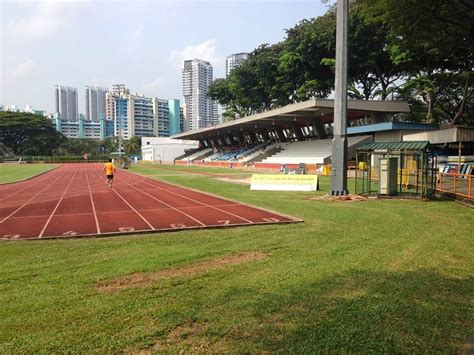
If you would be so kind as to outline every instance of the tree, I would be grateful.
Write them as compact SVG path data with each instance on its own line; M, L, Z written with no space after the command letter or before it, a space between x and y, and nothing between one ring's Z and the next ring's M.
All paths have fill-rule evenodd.
M98 140L92 139L69 138L63 142L54 152L55 155L68 155L77 156L85 154L83 153L96 154L100 154L100 143Z
M60 144L66 140L66 137L56 130L53 124L49 119L42 116L28 113L18 112L0 112L0 143L12 150L14 154L37 155L52 155L53 150L57 148Z
M466 111L472 111L472 72L474 64L474 2L464 0L358 0L374 23L383 23L390 29L389 40L389 48L393 61L405 65L407 69L407 80L408 86L417 86L419 91L422 95L424 102L428 107L426 120L442 121L453 124L466 121ZM431 116L436 112L444 111L447 107L451 110L450 114L435 118ZM444 99L436 98L443 92ZM457 89L453 90L454 85ZM446 105L448 100L450 104Z
M123 144L125 152L128 155L132 155L139 154L141 145L140 137L134 136L124 141Z

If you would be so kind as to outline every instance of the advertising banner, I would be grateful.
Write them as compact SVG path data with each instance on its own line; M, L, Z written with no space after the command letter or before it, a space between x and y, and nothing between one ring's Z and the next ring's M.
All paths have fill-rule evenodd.
M250 189L253 190L262 190L285 191L314 191L319 190L319 186L318 175L306 175L262 174L253 174L252 177Z

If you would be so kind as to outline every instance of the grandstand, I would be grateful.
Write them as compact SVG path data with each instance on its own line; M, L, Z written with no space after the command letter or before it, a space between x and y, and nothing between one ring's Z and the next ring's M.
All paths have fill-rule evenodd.
M199 141L199 146L204 148L200 152L211 152L206 154L195 153L188 155L180 156L176 162L178 164L187 164L207 165L219 167L238 167L249 165L256 168L269 169L279 169L280 165L306 163L314 170L323 165L330 164L332 145L334 110L334 100L312 99L213 126L182 133L170 138ZM403 134L433 129L432 125L422 125L411 122L398 122L405 119L410 110L408 103L404 101L348 100L348 160L354 160L357 145L369 141L401 141Z
M191 162L195 160L197 160L203 157L208 155L213 152L213 149L211 148L206 148L194 152L191 154L186 156L186 155L181 159L177 159L179 160L188 161L186 162Z
M310 164L330 164L332 144L332 139L325 139L323 140L311 140L298 142L286 143L281 145L282 149L281 151L273 155L262 160L262 163L279 164L297 164L301 163ZM373 140L370 136L348 137L348 157L355 157L355 148L360 143Z

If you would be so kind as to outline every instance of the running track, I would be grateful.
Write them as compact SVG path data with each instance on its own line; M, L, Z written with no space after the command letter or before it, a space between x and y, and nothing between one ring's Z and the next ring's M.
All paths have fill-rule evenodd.
M238 202L161 182L122 170L118 171L113 190L106 187L102 164L65 164L59 168L25 181L0 186L0 240L56 238L105 235L177 230L196 228L210 228L246 225L299 222L298 219L242 204Z

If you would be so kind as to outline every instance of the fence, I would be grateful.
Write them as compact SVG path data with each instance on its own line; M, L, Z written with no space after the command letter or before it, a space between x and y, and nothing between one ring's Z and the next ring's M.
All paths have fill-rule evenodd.
M111 156L107 155L102 156L89 156L87 160L82 156L21 156L21 162L28 163L85 163L104 162ZM0 156L0 163L15 161L20 161L20 157L6 157Z
M470 175L455 173L438 173L437 181L436 190L440 192L447 193L464 197L469 198L474 198L473 191L473 181L474 175Z

